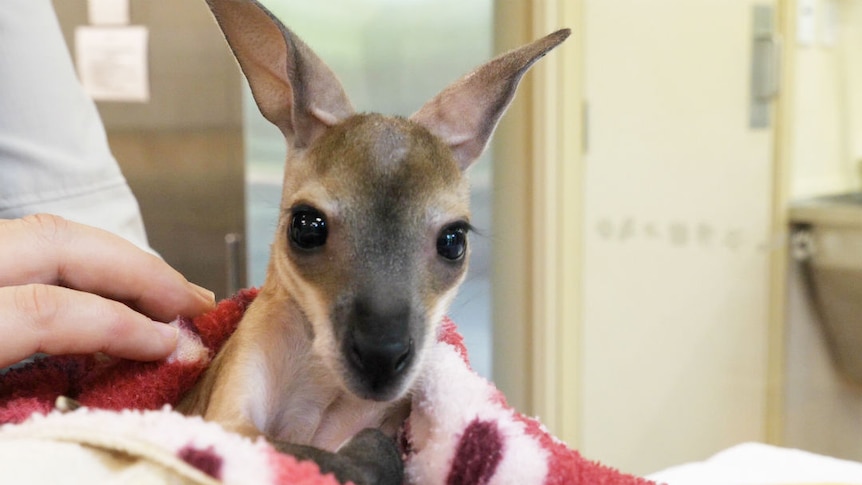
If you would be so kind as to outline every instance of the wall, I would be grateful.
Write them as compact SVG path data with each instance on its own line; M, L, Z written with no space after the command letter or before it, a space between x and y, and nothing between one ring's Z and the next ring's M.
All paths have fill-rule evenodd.
M849 190L858 186L856 170L851 153L862 154L859 135L853 143L848 136L852 127L850 123L849 93L862 83L858 59L851 70L849 60L860 56L861 39L853 26L856 21L850 15L859 16L858 0L819 0L815 4L817 30L812 45L802 45L795 39L787 39L787 45L796 51L794 110L792 114L795 135L792 149L793 171L790 193L793 199ZM830 9L838 11L838 25L829 25ZM857 94L852 101L856 103L857 116L861 102ZM837 39L830 42L830 30L834 31Z
M795 142L793 151L792 196L798 198L824 193L834 193L860 189L857 165L862 157L862 30L862 0L839 1L841 39L833 46L801 46L789 43L797 52L796 81L797 108L794 113ZM837 373L830 358L817 316L812 307L804 279L797 262L789 261L787 305L784 445L850 459L862 460L862 442L859 438L859 431L862 427L862 388L846 381Z
M846 97L846 106L848 110L846 133L848 137L849 155L849 160L851 167L852 188L856 190L862 189L862 87L862 43L862 0L850 0L843 3L842 17L844 21L842 27L843 31L843 41L841 45L845 76L842 88Z

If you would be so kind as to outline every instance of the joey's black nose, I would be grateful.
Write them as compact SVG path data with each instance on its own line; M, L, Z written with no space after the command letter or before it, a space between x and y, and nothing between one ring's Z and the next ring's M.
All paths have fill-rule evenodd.
M348 367L346 376L347 384L354 393L365 399L387 401L396 397L405 387L405 379L415 357L417 345L421 345L421 340L414 343L414 337L421 333L411 330L420 324L413 320L420 314L407 297L400 296L399 289L391 286L391 280L374 286L373 291L364 292L344 306L343 327L345 331L340 341L342 355Z
M399 340L384 340L372 335L367 335L362 332L353 332L352 337L352 344L350 348L349 357L351 363L365 379L372 390L377 391L388 385L408 367L413 355L413 339Z

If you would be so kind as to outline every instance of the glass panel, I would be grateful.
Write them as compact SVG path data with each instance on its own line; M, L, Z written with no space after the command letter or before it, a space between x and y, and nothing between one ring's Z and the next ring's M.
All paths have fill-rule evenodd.
M490 58L492 51L492 0L465 1L453 0L330 0L323 2L296 0L265 0L264 4L307 43L330 67L341 80L357 111L374 111L386 114L408 116L448 84ZM249 279L251 285L260 286L263 282L280 199L281 176L286 150L281 134L259 114L247 89L244 100L246 134ZM491 294L490 279L491 243L491 162L487 153L471 170L473 225L480 229L471 239L472 255L470 271L450 312L465 338L474 368L482 375L491 378Z

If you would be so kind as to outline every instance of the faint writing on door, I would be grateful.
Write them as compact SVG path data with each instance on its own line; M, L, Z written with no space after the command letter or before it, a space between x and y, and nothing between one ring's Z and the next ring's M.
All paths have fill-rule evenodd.
M593 227L600 238L609 242L643 242L650 241L669 244L674 247L722 248L731 251L736 251L751 248L763 251L779 248L786 243L786 234L782 233L772 236L769 241L752 239L741 227L728 226L701 221L695 222L680 220L661 221L657 220L639 220L633 217L612 218L606 217L597 220Z

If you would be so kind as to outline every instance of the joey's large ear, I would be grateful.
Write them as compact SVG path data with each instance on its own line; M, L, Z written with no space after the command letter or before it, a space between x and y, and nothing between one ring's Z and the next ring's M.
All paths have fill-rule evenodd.
M455 157L464 171L484 150L499 120L514 96L517 87L523 75L531 65L567 38L571 29L562 29L536 41L502 55L481 66L445 89L409 118L424 126L450 146Z
M264 7L254 0L206 0L250 85L254 99L265 118L280 128L291 145L297 147L307 146L330 126L353 114L354 110L340 83L330 69L292 32L288 29Z

